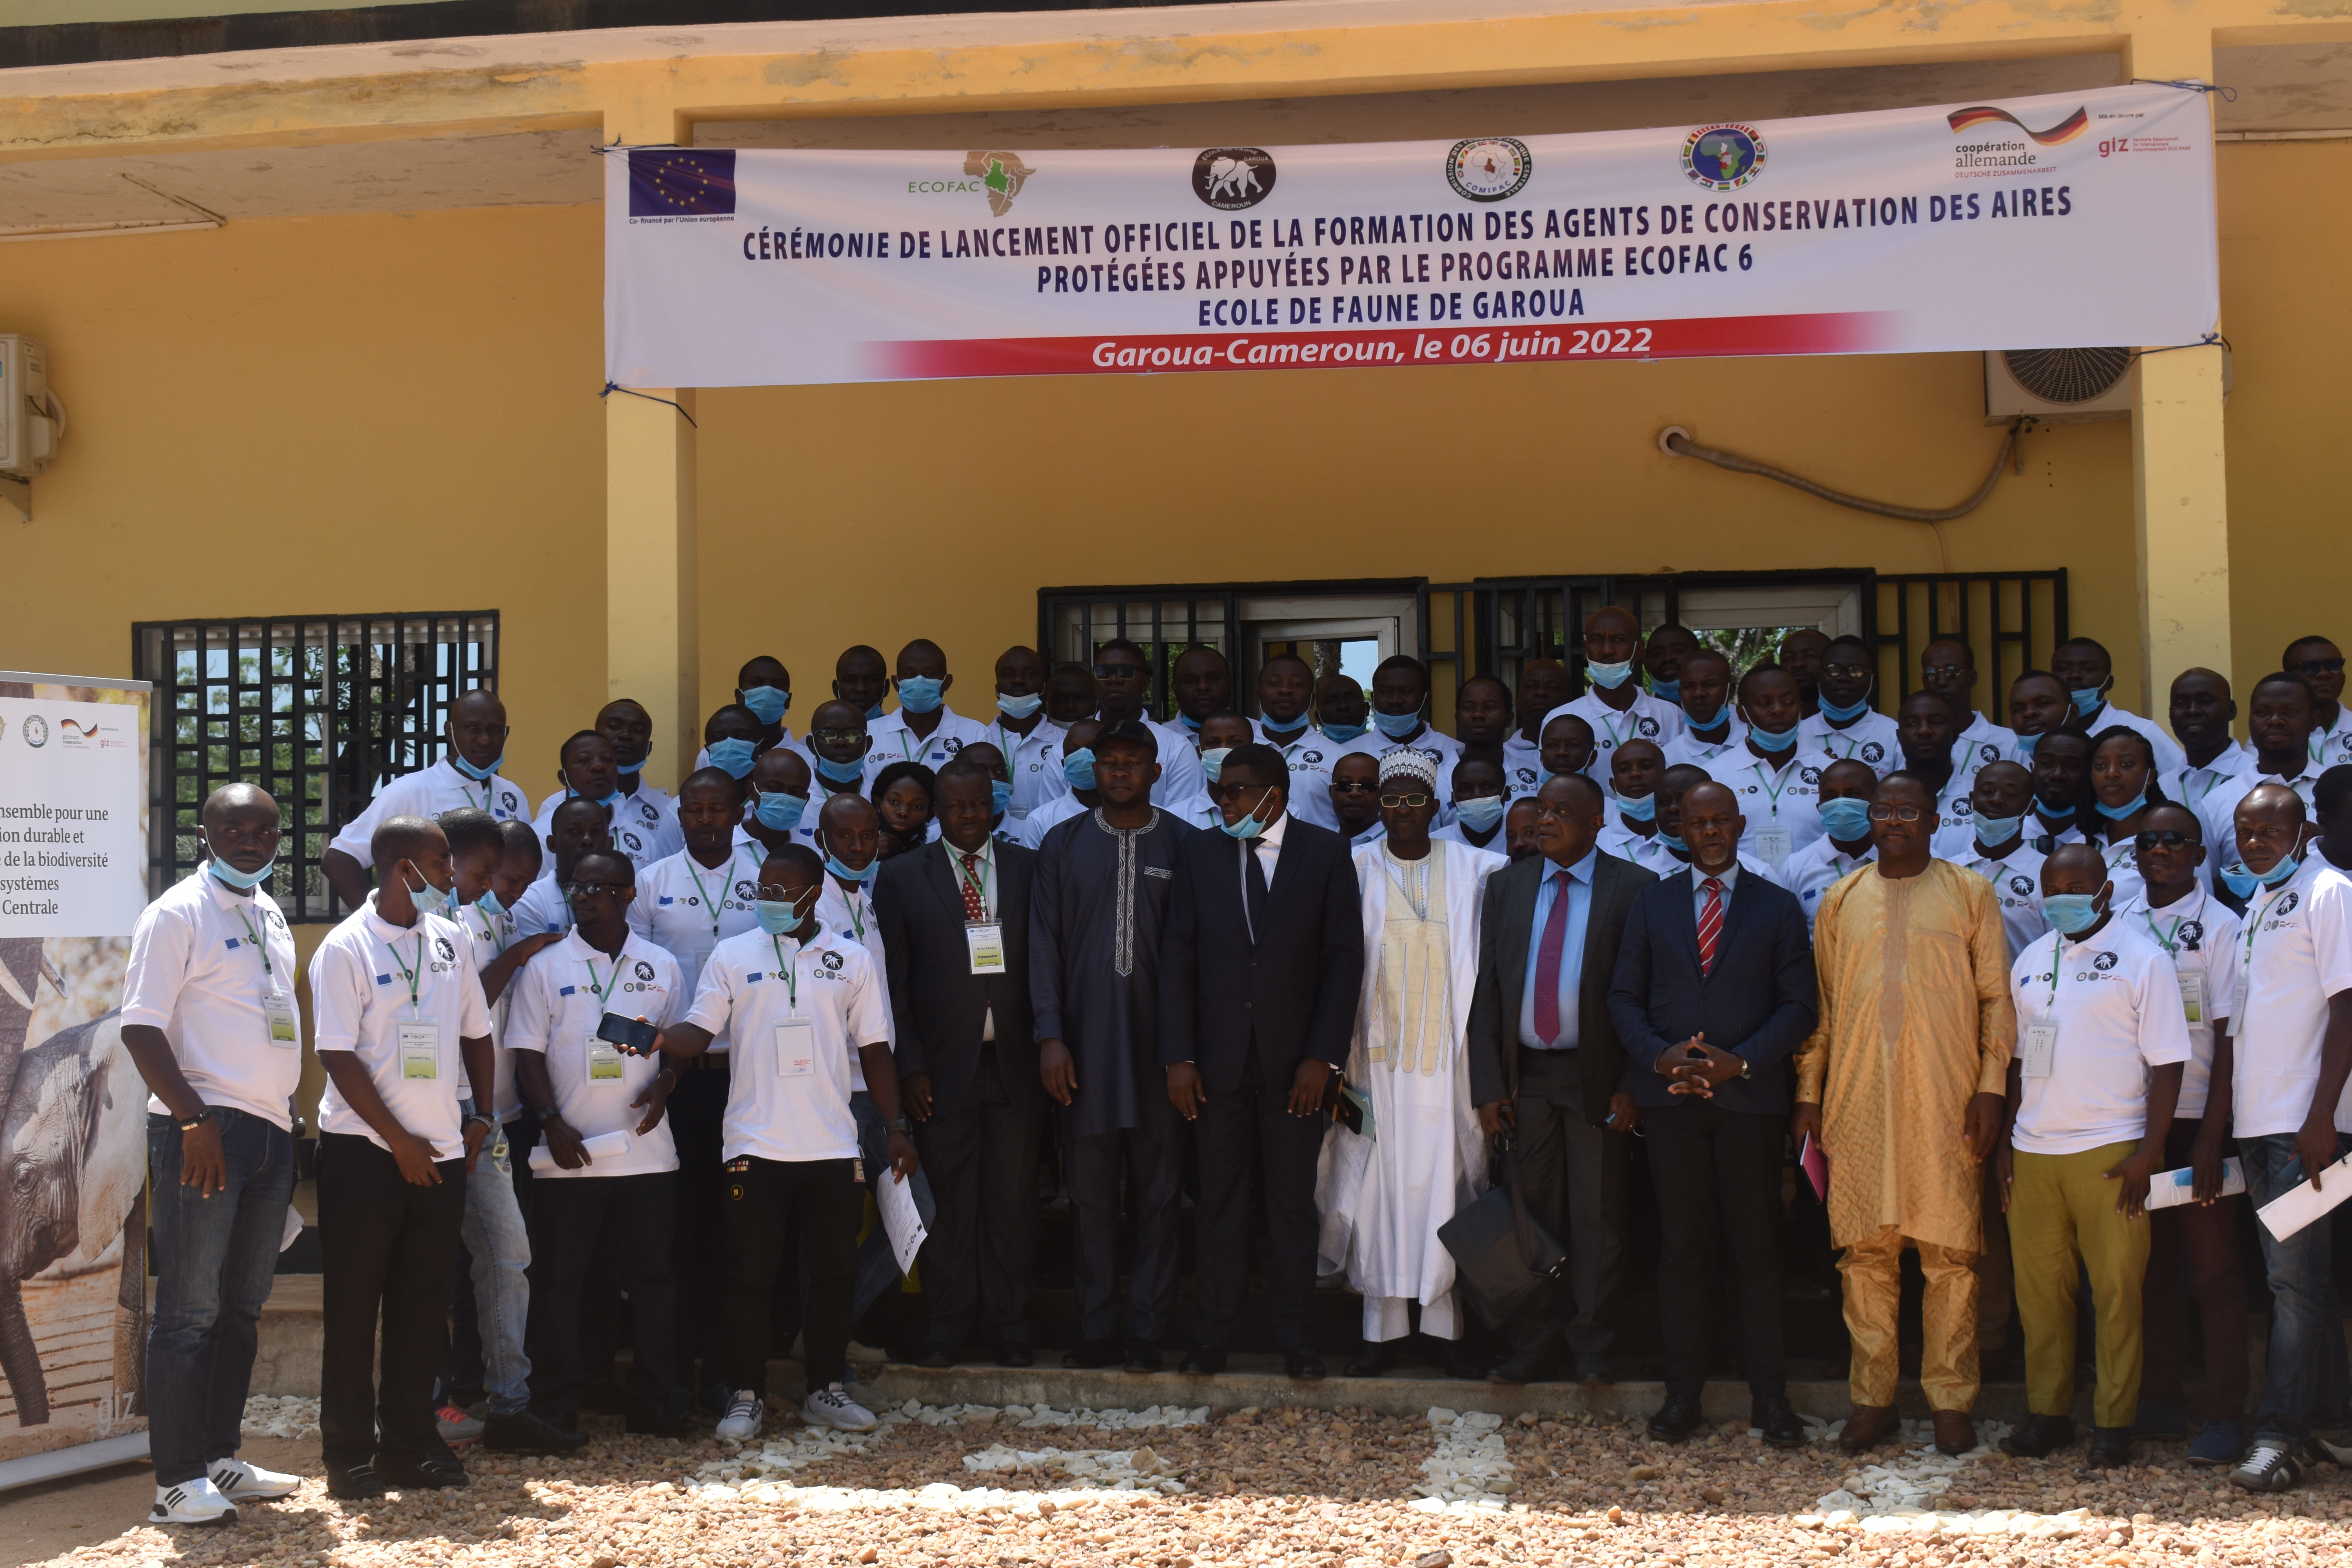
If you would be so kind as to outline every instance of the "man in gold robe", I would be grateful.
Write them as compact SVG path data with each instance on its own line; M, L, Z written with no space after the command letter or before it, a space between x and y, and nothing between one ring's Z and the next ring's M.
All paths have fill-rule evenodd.
M1854 1407L1840 1441L1857 1452L1896 1436L1897 1311L1902 1250L1916 1248L1926 1279L1921 1378L1940 1449L1957 1455L1976 1446L1969 1413L1979 1390L1974 1258L1981 1250L1981 1167L1996 1139L2017 1026L2008 984L2009 956L2000 908L1985 879L1930 855L1937 817L1932 788L1900 770L1881 782L1870 813L1878 859L1833 886L1821 901L1814 936L1821 999L1820 1025L1798 1055L1793 1134L1811 1137L1829 1161L1827 1206L1843 1281L1843 1311L1853 1346L1849 1384Z

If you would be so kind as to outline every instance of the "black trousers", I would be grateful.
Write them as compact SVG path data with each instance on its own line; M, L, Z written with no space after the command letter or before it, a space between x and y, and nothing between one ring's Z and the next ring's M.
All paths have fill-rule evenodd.
M866 1192L851 1159L782 1163L746 1156L724 1165L723 1222L726 1282L717 1304L718 1334L713 1370L730 1391L750 1388L765 1395L765 1367L770 1355L772 1291L796 1220L807 1284L802 1330L806 1384L811 1393L843 1381L851 1321L857 1247Z
M1780 1248L1780 1193L1786 1121L1783 1115L1729 1110L1688 1096L1675 1105L1643 1108L1650 1167L1662 1228L1658 1284L1661 1322L1666 1345L1665 1382L1669 1390L1696 1393L1704 1383L1711 1331L1720 1317L1710 1309L1718 1268L1727 1253L1738 1302L1736 1321L1739 1349L1752 1395L1761 1399L1786 1392Z
M1043 1121L1042 1094L1010 1095L998 1074L993 1042L983 1044L969 1103L957 1111L914 1125L921 1165L929 1175L938 1214L919 1258L922 1294L928 1310L927 1342L949 1352L983 1334L992 1343L1029 1345L1032 1332L1026 1313L1037 1223L1036 1170Z
M668 1230L675 1221L677 1173L665 1172L610 1176L544 1177L536 1183L530 1226L534 1273L527 1339L532 1367L532 1404L542 1415L562 1426L575 1427L586 1379L582 1307L602 1237L609 1229L618 1242L619 1284L628 1294L633 1365L625 1415L633 1422L670 1414L673 1406L674 1302Z
M1314 1348L1313 1311L1319 1221L1316 1203L1317 1163L1328 1121L1321 1112L1294 1118L1287 1109L1290 1082L1269 1083L1254 1042L1238 1088L1207 1096L1193 1125L1201 1191L1195 1211L1196 1280L1193 1340L1201 1345L1223 1349L1229 1342L1244 1297L1249 1269L1251 1228L1248 1208L1254 1151L1262 1162L1270 1254L1268 1275L1269 1319L1274 1338L1286 1350Z
M721 1252L724 1233L722 1158L723 1119L731 1080L724 1053L695 1059L714 1062L713 1067L684 1068L666 1106L678 1160L672 1267L677 1305L674 1315L676 1369L681 1380L690 1376L698 1360L705 1363L701 1383L718 1381L719 1301L725 1275Z
M1622 1271L1623 1239L1627 1222L1630 1135L1595 1126L1587 1120L1580 1064L1574 1051L1539 1051L1519 1047L1520 1091L1515 1104L1518 1168L1529 1214L1553 1236L1569 1256L1564 1279L1512 1329L1515 1351L1548 1363L1560 1361L1563 1342L1579 1377L1606 1374L1615 1336L1614 1308Z
M432 1394L442 1350L465 1204L466 1171L463 1160L438 1163L439 1184L418 1187L404 1181L392 1154L363 1136L322 1132L319 1141L317 1200L322 1259L321 1432L324 1461L331 1475L380 1459L410 1463L449 1453L437 1430Z
M1125 1315L1129 1341L1160 1342L1168 1333L1176 1289L1182 1151L1180 1119L1166 1094L1143 1091L1138 1127L1069 1140L1065 1146L1065 1178L1075 1216L1074 1280L1081 1338L1090 1342L1118 1340L1121 1316L1117 1287L1121 1175L1128 1177L1128 1203L1134 1220L1134 1245Z

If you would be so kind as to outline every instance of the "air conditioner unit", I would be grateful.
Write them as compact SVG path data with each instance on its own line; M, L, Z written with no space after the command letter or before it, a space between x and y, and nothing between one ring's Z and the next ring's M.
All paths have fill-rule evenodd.
M64 430L64 409L47 385L46 351L40 342L13 332L0 335L0 474L25 481L39 476L56 457Z
M2128 417L2131 411L2129 373L2133 351L2117 347L1988 352L1983 355L1986 425L2003 425L2021 416L2044 423L2070 423ZM2233 382L2230 352L2223 348L2223 389L2225 399Z

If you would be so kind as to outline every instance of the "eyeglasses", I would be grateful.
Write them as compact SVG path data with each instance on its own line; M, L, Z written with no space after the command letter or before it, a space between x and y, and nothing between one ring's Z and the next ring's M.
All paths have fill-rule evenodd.
M1822 672L1824 676L1838 679L1862 679L1871 673L1865 667L1850 664L1832 664L1824 666Z
M1868 816L1872 822L1916 823L1922 819L1923 814L1920 808L1908 805L1874 804L1869 807Z
M2194 844L2201 845L2201 840L2189 833L2177 830L2143 831L2135 835L2134 844L2138 851L2145 852L2160 847L2170 848Z
M2324 674L2340 673L2346 668L2346 659L2341 657L2297 661L2286 668L2307 677L2315 677Z
M608 893L616 893L625 889L626 885L591 881L574 881L566 886L567 896L573 900L599 898Z
M822 745L855 746L866 736L866 731L829 729L811 731L811 738L814 742Z
M1377 783L1344 782L1334 780L1329 787L1333 794L1376 794L1379 788Z
M1924 667L1922 670L1923 679L1954 679L1966 671L1967 668L1955 664L1948 664L1939 666Z
M1100 680L1120 681L1141 679L1146 672L1141 666L1121 664L1097 664L1093 667L1092 672L1095 678Z
M781 885L762 883L757 885L755 891L757 899L761 901L795 903L811 889L804 888L796 892Z
M1384 795L1380 797L1380 805L1385 809L1417 809L1431 803L1432 797L1425 794L1416 793L1403 795Z

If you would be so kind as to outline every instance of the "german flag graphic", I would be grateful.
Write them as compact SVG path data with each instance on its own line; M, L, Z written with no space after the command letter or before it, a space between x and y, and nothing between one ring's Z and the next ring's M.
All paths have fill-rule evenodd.
M1979 106L1958 110L1948 116L1949 125L1956 134L1990 121L2005 121L2015 126L2034 142L2044 146L2062 144L2080 135L2088 128L2087 110L2080 107L2070 116L2047 131L2034 131L2008 110L1995 107Z

